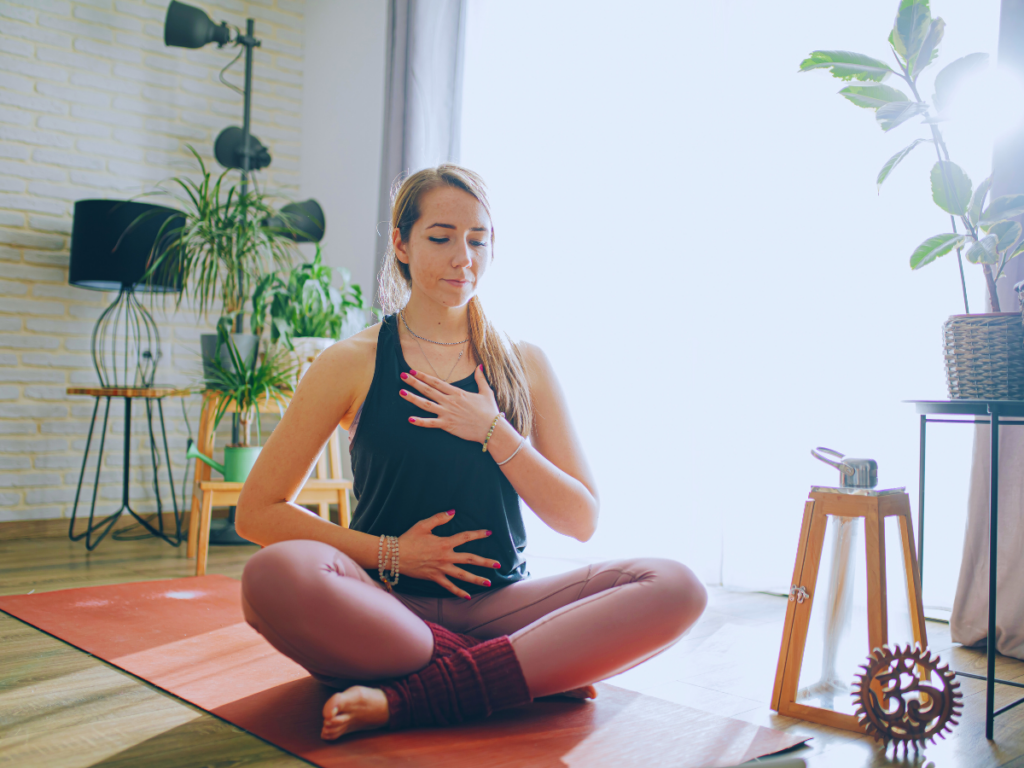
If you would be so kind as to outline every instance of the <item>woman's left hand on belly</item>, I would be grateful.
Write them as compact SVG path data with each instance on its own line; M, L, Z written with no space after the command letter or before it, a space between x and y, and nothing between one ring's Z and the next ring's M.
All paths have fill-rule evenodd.
M474 375L479 391L475 393L465 391L422 372L413 371L401 374L402 381L418 390L420 396L405 389L399 389L400 396L427 412L436 414L435 418L419 417L410 417L409 421L414 425L429 428L438 428L465 440L483 443L491 426L499 412L494 394L484 376L482 366L478 366Z

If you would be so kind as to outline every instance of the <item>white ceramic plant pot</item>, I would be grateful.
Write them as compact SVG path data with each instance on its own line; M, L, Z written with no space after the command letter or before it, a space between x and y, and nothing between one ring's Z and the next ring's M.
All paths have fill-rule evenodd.
M295 351L296 363L298 371L296 381L302 378L313 362L323 351L335 343L337 339L314 337L294 337L292 341Z

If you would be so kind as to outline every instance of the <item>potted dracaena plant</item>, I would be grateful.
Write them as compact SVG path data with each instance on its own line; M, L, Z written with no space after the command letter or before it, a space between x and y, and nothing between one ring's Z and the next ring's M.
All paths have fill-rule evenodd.
M213 429L217 428L226 413L232 410L237 413L239 426L239 443L225 447L224 463L220 464L201 453L190 440L187 456L203 461L222 474L227 482L244 482L261 450L261 430L260 407L262 403L275 403L282 416L294 382L294 365L288 352L280 347L273 348L250 362L246 360L223 324L218 330L220 344L228 352L230 365L223 365L218 357L212 360L203 385L198 391L213 389L219 394L214 414ZM251 441L253 424L256 428L255 444Z
M311 363L321 352L340 338L344 322L349 315L365 308L361 286L351 283L349 271L343 268L336 270L322 263L319 244L312 262L297 266L291 270L286 281L276 273L264 276L257 286L253 296L252 330L259 336L268 325L271 343L281 343L296 355L297 377L301 378ZM340 289L332 285L334 272L340 273L342 285Z
M1024 252L1021 224L1014 220L1024 213L1024 194L990 197L991 176L973 186L969 174L952 161L939 124L948 117L952 93L965 79L988 65L988 54L974 53L950 62L934 76L934 93L928 102L920 97L919 76L935 60L946 26L941 18L932 18L928 0L901 0L888 42L895 66L860 53L830 50L813 51L800 65L801 72L827 68L836 79L854 82L838 92L856 106L873 110L879 127L887 132L913 120L924 128L924 133L883 163L876 180L879 188L906 156L922 144L931 144L937 159L930 172L932 200L950 216L950 231L927 238L910 254L910 268L917 270L956 250L966 314L951 316L944 326L945 356L950 397L1024 399L1024 333L1019 312L1001 312L996 286L1010 260ZM962 258L982 268L992 313L970 315ZM898 88L882 83L890 78L901 81Z
M219 310L218 329L236 329L230 337L244 360L251 362L257 353L259 333L242 334L245 306L252 296L255 287L264 275L291 265L296 255L295 242L287 237L289 229L274 223L282 220L280 212L269 204L255 185L243 193L239 185L226 183L227 169L215 179L195 149L188 146L199 165L199 181L186 177L173 177L148 194L171 196L179 203L184 219L183 224L162 229L158 237L167 236L165 250L151 256L146 279L175 280L184 288L176 297L175 308L187 297L200 317L206 318L211 309ZM210 377L215 372L211 362L217 358L223 368L232 365L232 357L223 343L223 334L203 334L201 340L205 373Z

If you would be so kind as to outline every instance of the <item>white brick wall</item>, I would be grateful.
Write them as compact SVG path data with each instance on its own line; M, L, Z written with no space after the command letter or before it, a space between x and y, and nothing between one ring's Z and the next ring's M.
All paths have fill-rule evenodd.
M185 144L192 144L211 168L221 170L212 157L213 141L222 128L242 122L242 97L218 81L218 72L237 54L235 48L187 50L163 45L163 21L169 0L0 0L0 520L69 517L93 406L91 398L68 398L66 386L97 384L89 350L91 326L112 296L68 286L67 273L73 202L85 198L127 198L152 188L156 182L194 168ZM274 162L258 176L267 190L298 198L304 3L300 0L189 0L213 18L243 27L246 16L256 19L256 36L264 42L254 56L253 133L270 149ZM170 314L154 309L164 348L156 383L185 386L197 383L199 321L186 311ZM123 400L113 400L98 497L97 510L113 511L121 497ZM133 407L132 496L139 511L153 511L152 474L142 402ZM187 431L178 400L163 403L177 489L180 493ZM199 397L187 399L192 431L197 429ZM240 86L244 63L240 59L225 77ZM86 485L82 496L87 503L93 489ZM162 488L166 505L170 488Z

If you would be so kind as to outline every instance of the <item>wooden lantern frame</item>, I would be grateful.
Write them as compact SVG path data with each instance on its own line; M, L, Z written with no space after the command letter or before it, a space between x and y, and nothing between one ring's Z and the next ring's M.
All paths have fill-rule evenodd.
M865 648L865 658L876 648L880 648L888 644L888 623L884 520L888 517L897 517L906 572L913 640L924 650L927 646L920 577L909 499L903 489L871 490L812 487L805 507L773 693L771 708L779 714L858 733L865 732L855 715L798 703L796 698L823 549L828 517L864 518L866 560L867 564L868 630L869 648Z

